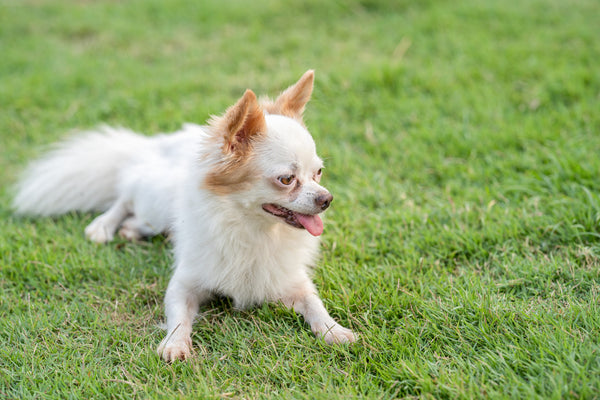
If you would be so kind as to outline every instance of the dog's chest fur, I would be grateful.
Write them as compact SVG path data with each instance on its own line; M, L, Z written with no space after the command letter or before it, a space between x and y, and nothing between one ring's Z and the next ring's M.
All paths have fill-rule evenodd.
M279 223L262 224L232 208L231 204L218 202L216 198L199 193L183 205L184 214L188 216L176 223L175 242L176 267L184 277L188 284L230 297L237 308L245 308L267 301L275 301L294 290L297 282L304 282L309 273L309 267L315 263L318 253L319 239L311 236L305 231L289 227Z

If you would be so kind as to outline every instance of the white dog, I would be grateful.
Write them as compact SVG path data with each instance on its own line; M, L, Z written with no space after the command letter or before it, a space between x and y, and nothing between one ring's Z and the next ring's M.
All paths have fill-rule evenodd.
M314 72L308 71L273 102L267 99L259 101L250 89L220 117L211 118L208 126L186 125L176 134L146 137L121 129L106 128L78 136L61 144L47 155L30 166L20 183L14 202L15 211L23 214L54 215L70 211L104 211L84 230L88 238L99 243L109 242L117 231L126 238L135 239L168 231L174 236L175 271L166 291L167 335L157 350L165 361L184 359L190 356L192 324L200 304L216 294L230 297L237 308L244 308L267 301L280 302L303 315L314 333L329 343L354 342L355 335L332 319L324 307L309 276L309 268L316 259L323 223L318 214L327 209L333 196L319 184L323 163L316 153L314 141L302 122L302 113L312 93Z

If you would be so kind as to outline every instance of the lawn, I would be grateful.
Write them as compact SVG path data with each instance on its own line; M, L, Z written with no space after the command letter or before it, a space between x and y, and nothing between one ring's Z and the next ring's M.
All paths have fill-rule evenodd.
M494 398L587 399L600 397L600 43L600 3L595 0L419 1L230 1L136 0L126 1L4 0L0 5L0 176L0 397L11 398L384 398ZM11 187L26 164L50 144L74 130L106 124L129 127L147 134L176 130L185 122L203 123L212 114L219 114L248 88L273 96L310 68L316 69L316 87L304 118L326 163L323 182L336 197L326 219L321 260L313 278L331 315L360 334L356 345L330 347L315 339L301 317L275 304L243 312L235 311L227 299L219 299L202 308L193 336L195 356L185 363L164 364L154 352L161 338L162 302L170 274L171 246L162 236L135 245L121 240L102 247L86 241L82 232L94 215L81 214L35 219L15 217L11 210Z

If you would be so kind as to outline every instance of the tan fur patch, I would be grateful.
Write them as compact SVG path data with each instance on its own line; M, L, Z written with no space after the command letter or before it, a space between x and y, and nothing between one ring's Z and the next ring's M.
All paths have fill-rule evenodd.
M214 167L207 175L204 181L204 187L216 194L221 195L225 195L248 190L260 175L253 162L252 157L245 157L247 158L224 160Z
M208 174L204 182L204 187L220 195L229 194L247 189L259 175L253 166L253 143L265 135L267 129L263 111L258 102L255 95L251 90L247 90L237 103L229 108L223 116L212 118L209 124L213 138L221 144L222 157Z
M234 154L243 155L252 148L251 143L258 136L266 134L266 124L263 111L258 102L256 96L252 91L248 89L237 103L227 109L223 116L219 117L213 117L209 122L214 137L218 140L223 140L223 144L222 149L224 154Z

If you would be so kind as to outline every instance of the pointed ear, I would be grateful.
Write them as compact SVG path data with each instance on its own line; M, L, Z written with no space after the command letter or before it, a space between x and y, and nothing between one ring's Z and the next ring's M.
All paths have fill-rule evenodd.
M211 125L217 129L217 134L224 135L223 152L226 154L232 154L243 155L250 149L251 141L261 134L266 133L266 123L263 111L259 105L256 96L249 88L240 99L234 105L227 109L224 115L211 121Z
M308 69L298 81L298 82L286 89L275 101L273 105L275 113L287 116L294 118L301 119L305 106L310 99L313 90L314 78L314 71Z

